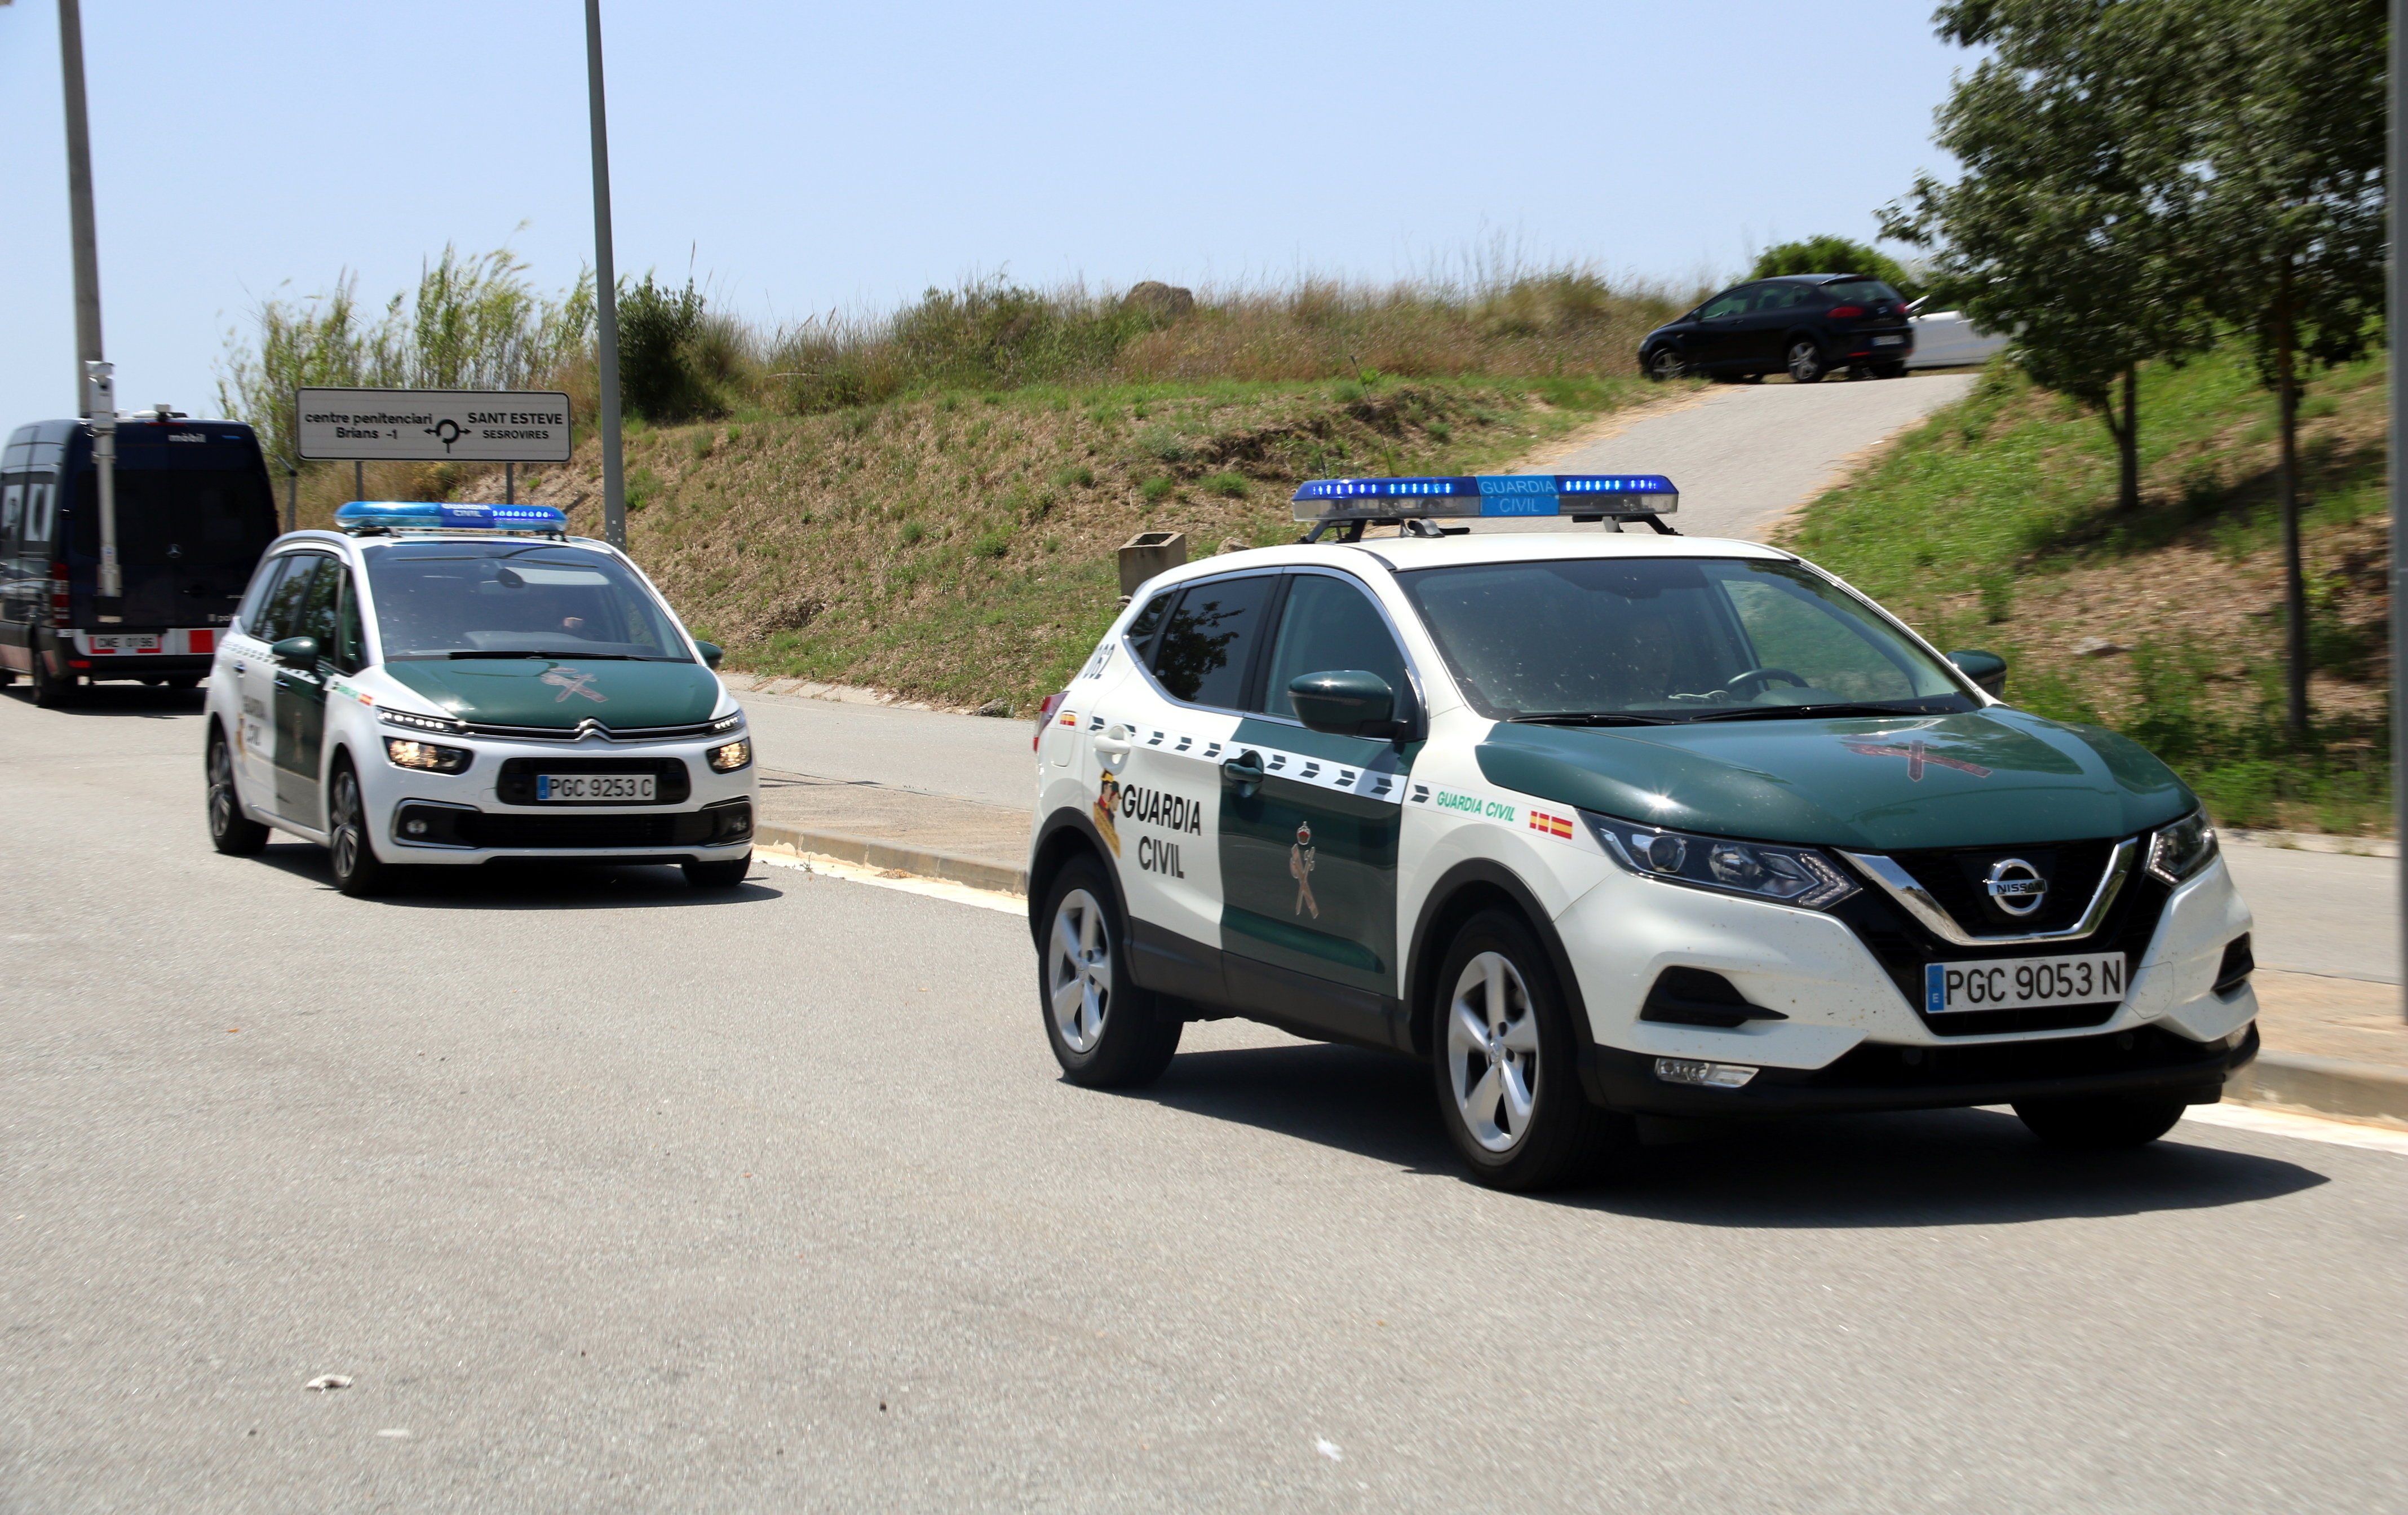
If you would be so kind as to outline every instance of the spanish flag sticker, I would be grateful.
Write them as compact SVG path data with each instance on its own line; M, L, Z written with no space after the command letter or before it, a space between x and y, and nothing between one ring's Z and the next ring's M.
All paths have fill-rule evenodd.
M1530 829L1563 839L1570 839L1574 833L1570 818L1532 810L1528 814L1528 825Z

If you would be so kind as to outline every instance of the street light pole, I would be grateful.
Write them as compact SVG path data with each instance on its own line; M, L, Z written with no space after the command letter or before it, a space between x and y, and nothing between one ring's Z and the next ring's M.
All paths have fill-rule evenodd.
M624 551L626 544L618 339L599 0L585 0L596 259L598 364L605 536L611 545Z
M2408 616L2403 616L2408 583L2408 469L2402 468L2403 445L2408 445L2408 419L2404 419L2401 391L2402 320L2408 318L2408 258L2403 258L2401 238L2408 221L2401 205L2401 173L2408 170L2408 88L2401 78L2408 65L2408 0L2391 0L2388 68L2389 147L2386 181L2388 217L2389 276L2386 324L2390 360L2391 592L2391 761L2393 772L2394 831L2401 857L2396 864L2402 961L2408 963L2408 700L2403 695L2403 670L2408 670ZM2403 1002L2402 1016L2408 1018L2408 1002Z
M78 354L77 392L79 413L93 422L98 492L100 561L94 615L102 623L121 620L122 595L114 492L115 401L109 365L104 360L96 251L96 236L79 0L58 0L65 124Z

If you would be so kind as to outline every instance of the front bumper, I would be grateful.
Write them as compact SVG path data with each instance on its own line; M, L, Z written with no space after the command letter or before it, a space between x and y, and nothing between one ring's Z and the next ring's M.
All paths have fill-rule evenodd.
M511 742L480 736L424 738L474 752L470 770L455 776L400 768L387 760L381 745L384 731L360 764L364 794L380 855L410 865L471 866L504 860L670 863L740 858L752 844L758 793L755 766L723 774L710 769L705 752L745 734L739 731L666 743L613 743L599 737L559 743ZM597 764L656 772L665 764L681 766L688 793L675 801L646 804L533 803L527 783L505 779L505 772L553 766L574 772Z
M2256 1058L2260 1041L2254 1020L2241 1032L2205 1046L2155 1025L2105 1034L1931 1047L1866 1042L1825 1068L1811 1070L1764 1068L1738 1089L1671 1084L1656 1076L1654 1057L1599 1046L1585 1081L1592 1100L1627 1113L1694 1118L1740 1118L1799 1114L1934 1109L2109 1095L2172 1095L2192 1104L2215 1104L2226 1077Z

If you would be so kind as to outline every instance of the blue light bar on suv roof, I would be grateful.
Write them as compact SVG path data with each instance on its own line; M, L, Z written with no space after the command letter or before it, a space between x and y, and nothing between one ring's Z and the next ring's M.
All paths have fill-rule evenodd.
M349 533L371 529L398 530L458 530L564 534L567 524L565 512L553 507L509 504L462 504L395 501L351 501L336 511L337 527Z
M1312 522L1384 521L1416 518L1585 516L1627 517L1668 514L1677 510L1678 490L1662 475L1495 475L1323 480L1305 483L1293 497L1294 519Z

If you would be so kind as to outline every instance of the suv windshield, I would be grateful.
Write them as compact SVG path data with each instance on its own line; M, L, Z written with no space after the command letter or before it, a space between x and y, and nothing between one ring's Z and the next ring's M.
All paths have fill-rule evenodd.
M412 542L366 553L366 568L385 660L531 656L692 662L667 614L642 582L618 560L603 554L557 544Z
M1787 716L1842 709L1925 714L1971 710L1979 703L1939 660L1900 635L1871 607L1823 577L1794 563L1722 559L1598 558L1429 569L1398 574L1469 701L1491 719L1612 723Z

